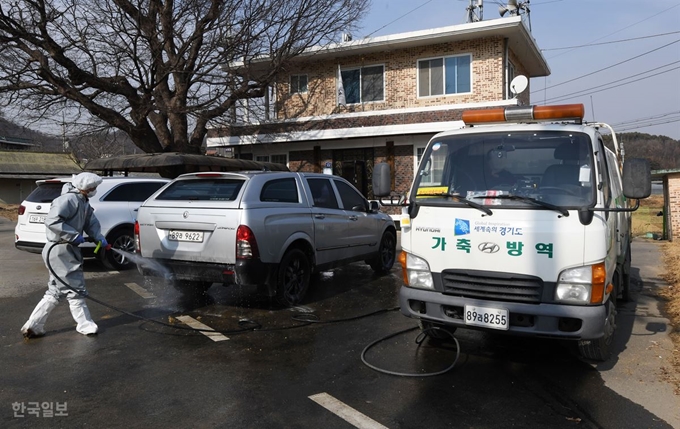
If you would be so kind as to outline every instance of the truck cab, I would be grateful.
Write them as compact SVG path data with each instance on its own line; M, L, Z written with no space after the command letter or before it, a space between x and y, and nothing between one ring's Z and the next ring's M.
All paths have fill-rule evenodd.
M463 112L465 127L435 135L428 144L402 208L400 223L404 284L400 290L400 309L405 316L419 319L422 329L436 337L442 334L436 328L452 331L459 327L488 330L518 335L576 340L582 355L591 360L609 359L616 322L616 301L628 298L631 257L630 246L630 212L638 207L629 207L629 200L647 197L651 190L649 164L640 158L625 161L612 129L605 124L583 124L583 105L562 106L518 107ZM374 170L374 191L378 197L389 194L389 167L384 164ZM614 147L608 149L600 132L602 127L612 130Z

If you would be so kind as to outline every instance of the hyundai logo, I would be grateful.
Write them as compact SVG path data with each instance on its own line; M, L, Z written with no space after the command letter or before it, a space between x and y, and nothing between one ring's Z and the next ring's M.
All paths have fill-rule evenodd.
M188 218L189 214L188 210L187 212L186 210L183 214L183 218L186 218L184 219Z
M488 253L490 254L498 252L500 249L499 245L495 243L491 242L483 242L478 245L478 250L482 252L483 253Z
M37 205L36 210L40 210L42 208L41 205Z

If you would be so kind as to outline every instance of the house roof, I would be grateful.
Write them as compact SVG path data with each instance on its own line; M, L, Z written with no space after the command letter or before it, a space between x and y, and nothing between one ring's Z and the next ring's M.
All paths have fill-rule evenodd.
M659 170L652 170L651 172L651 176L653 180L658 180L662 179L667 175L680 173L680 169L663 169Z
M315 60L337 58L386 51L411 48L420 46L491 37L502 37L508 39L509 47L515 54L526 70L528 77L538 77L550 75L550 69L535 40L523 22L521 16L510 17L463 24L437 28L355 40L322 46L312 47L294 59L294 61L309 61L309 56L314 56ZM264 59L251 61L251 66L257 66L260 62L264 68L270 61Z
M36 152L14 151L0 151L0 176L5 178L14 177L18 177L33 178L45 176L68 175L82 172L82 170L72 156L66 153L50 153Z

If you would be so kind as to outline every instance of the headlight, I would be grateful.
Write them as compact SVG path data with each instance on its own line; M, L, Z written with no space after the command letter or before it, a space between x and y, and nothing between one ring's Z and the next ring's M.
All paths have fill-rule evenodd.
M568 269L560 273L555 293L555 299L560 302L579 304L598 304L602 302L604 297L604 287L606 276L605 268L603 263Z
M406 252L402 252L399 258L400 264L401 262L404 281L407 286L419 288L433 289L433 281L429 266L426 260Z

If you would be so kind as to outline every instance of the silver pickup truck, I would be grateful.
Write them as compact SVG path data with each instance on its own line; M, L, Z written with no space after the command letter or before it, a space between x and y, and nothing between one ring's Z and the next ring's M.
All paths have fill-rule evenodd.
M276 297L280 304L287 306L297 305L304 299L314 272L364 260L377 273L387 273L395 263L396 243L396 228L390 216L380 212L378 202L368 201L344 178L324 174L264 171L231 173L209 172L182 175L148 199L139 209L135 232L137 253L165 268L177 287L184 291L203 292L214 283L249 285L257 285L262 293ZM139 270L144 275L168 275L157 270L140 265Z

